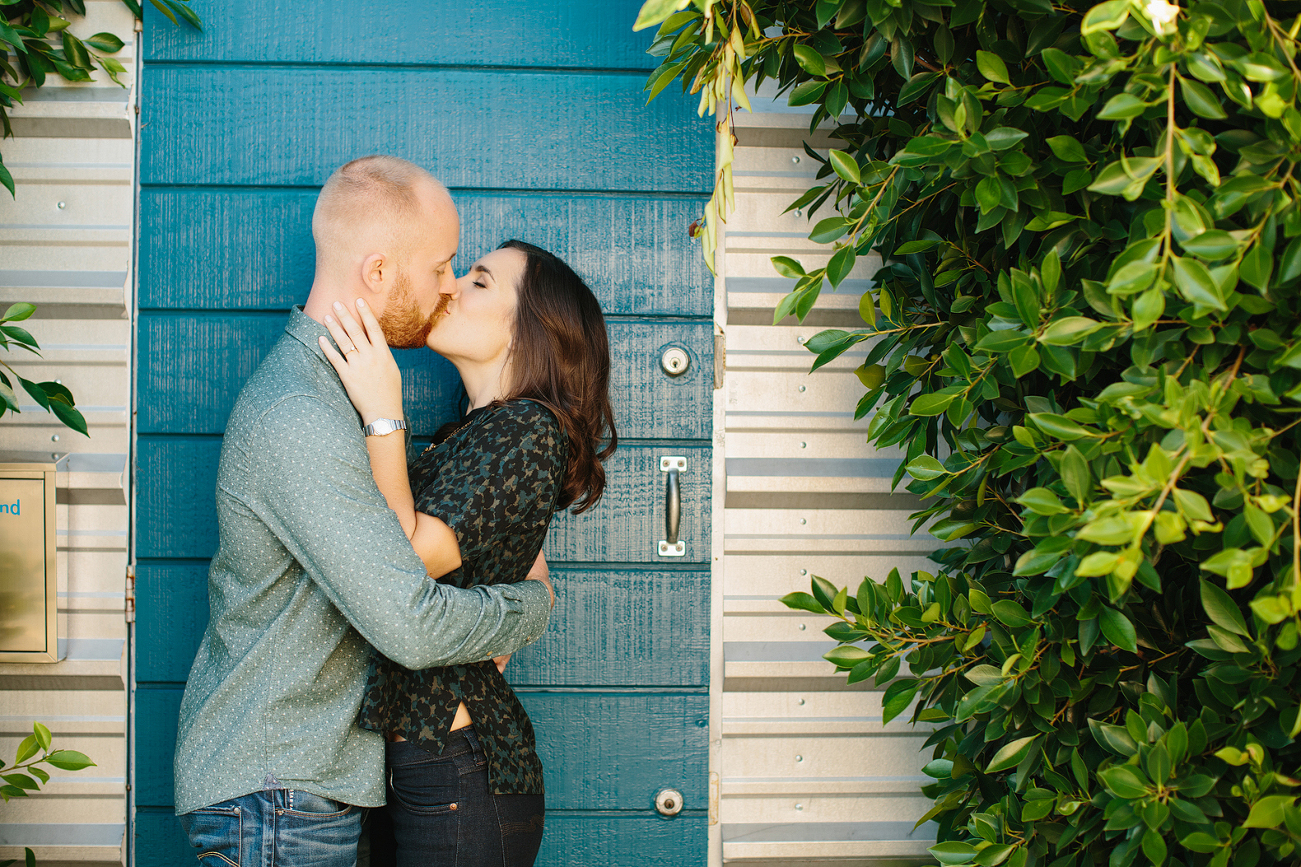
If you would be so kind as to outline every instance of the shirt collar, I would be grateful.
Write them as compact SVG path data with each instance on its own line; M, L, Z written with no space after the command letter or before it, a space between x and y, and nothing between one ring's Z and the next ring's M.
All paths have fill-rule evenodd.
M324 325L305 315L301 306L296 306L291 309L289 319L285 329L286 333L293 337L304 345L323 363L332 369L319 344L318 338L324 336L330 339L328 331Z

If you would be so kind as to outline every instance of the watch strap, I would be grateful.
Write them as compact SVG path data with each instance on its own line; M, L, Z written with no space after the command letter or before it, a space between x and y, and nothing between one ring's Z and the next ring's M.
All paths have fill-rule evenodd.
M399 430L404 430L408 429L408 425L404 419L380 418L363 427L364 436L383 436Z

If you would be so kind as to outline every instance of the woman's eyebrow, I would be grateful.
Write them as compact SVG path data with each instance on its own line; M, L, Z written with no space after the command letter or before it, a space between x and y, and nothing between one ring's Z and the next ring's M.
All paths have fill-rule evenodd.
M495 277L492 273L487 267L480 264L473 265L472 271L477 272L481 272L487 275L495 281Z

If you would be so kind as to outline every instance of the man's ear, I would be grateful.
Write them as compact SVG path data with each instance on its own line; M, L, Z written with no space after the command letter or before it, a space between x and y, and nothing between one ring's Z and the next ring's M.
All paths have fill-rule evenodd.
M363 261L361 274L362 282L371 293L377 295L382 295L387 288L387 282L391 277L390 273L392 266L387 257L380 253L372 253Z

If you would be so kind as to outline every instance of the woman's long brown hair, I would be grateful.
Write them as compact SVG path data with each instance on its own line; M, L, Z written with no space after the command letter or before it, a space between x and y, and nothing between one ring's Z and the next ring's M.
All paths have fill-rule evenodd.
M594 506L603 494L606 478L602 462L616 450L617 437L609 395L610 353L604 318L593 292L567 264L552 254L527 242L509 240L499 247L522 251L527 261L517 292L512 354L513 383L510 398L529 398L547 407L556 417L568 440L568 465L557 508L571 507L578 514Z

